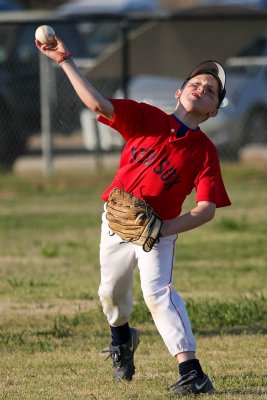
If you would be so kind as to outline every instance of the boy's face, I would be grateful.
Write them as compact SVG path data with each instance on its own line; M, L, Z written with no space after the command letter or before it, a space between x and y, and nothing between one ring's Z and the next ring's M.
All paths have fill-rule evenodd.
M218 110L217 109L219 101L219 83L215 77L211 75L207 74L202 74L194 77L190 79L186 85L181 89L177 90L176 94L176 98L180 100L180 102L187 112L192 112L202 114L208 118L209 117L217 115Z

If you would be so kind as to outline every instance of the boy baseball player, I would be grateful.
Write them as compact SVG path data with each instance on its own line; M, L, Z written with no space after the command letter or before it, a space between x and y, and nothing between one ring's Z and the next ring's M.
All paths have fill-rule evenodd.
M175 245L178 234L195 228L213 219L217 207L223 207L231 204L222 180L217 152L213 144L199 128L199 124L211 117L215 117L225 95L225 73L223 67L215 61L204 61L195 68L188 77L182 87L176 90L177 106L172 114L167 114L154 106L125 99L106 99L81 75L63 42L56 36L56 46L50 49L36 40L36 45L42 53L52 59L60 65L80 98L86 106L97 114L100 122L108 125L117 130L125 140L126 144L122 152L120 164L113 181L101 196L104 201L100 247L101 280L99 294L104 313L110 326L111 340L108 350L112 359L114 376L119 380L131 380L135 372L134 355L139 343L139 331L128 324L132 303L132 282L134 269L139 268L143 296L158 330L171 355L177 358L180 377L169 389L170 393L175 396L181 396L189 394L213 393L214 389L209 377L204 373L199 361L196 357L196 343L184 303L172 284ZM107 216L107 210L110 194L114 188L119 188L124 192L133 194L152 207L162 223L156 242L149 251L131 241L122 240L120 235L111 230ZM181 214L183 202L193 189L196 191L196 206L189 212Z

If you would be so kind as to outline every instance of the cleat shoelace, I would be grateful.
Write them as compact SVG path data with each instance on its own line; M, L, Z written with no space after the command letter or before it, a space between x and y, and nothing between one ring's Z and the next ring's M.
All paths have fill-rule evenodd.
M101 353L109 353L107 357L105 358L105 362L106 361L111 357L114 362L114 363L118 363L120 359L121 354L120 353L119 351L113 351L110 349L104 349L106 350L102 350Z

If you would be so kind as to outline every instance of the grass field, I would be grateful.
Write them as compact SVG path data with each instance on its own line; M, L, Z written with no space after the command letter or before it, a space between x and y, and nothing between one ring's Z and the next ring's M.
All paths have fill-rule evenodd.
M137 272L134 281L134 305L131 323L141 330L141 343L136 354L136 374L132 383L114 382L111 372L111 361L104 358L99 352L109 344L109 330L100 308L97 294L99 279L98 246L102 205L99 195L110 181L114 170L96 172L64 172L50 178L44 178L37 173L27 175L4 175L0 177L0 365L0 400L65 400L69 399L132 400L169 399L166 388L178 378L175 360L169 355L156 330L143 301ZM237 164L223 164L223 174L233 205L217 211L216 218L209 224L179 236L174 277L175 286L186 302L198 343L198 356L217 389L214 399L267 399L267 300L267 248L266 244L267 224L267 172L245 168ZM186 203L185 210L194 203L193 195Z

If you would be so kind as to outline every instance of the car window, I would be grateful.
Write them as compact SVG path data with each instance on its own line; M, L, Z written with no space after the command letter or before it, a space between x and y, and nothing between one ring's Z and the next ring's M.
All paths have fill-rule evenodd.
M68 48L69 51L76 57L88 57L89 55L88 51L86 47L84 38L80 31L79 30L76 24L72 23L71 23L66 24L60 23L53 22L55 23L51 24L54 28L57 35L58 36L67 44Z
M226 74L237 75L241 75L245 76L250 77L256 76L258 72L260 67L257 65L246 65L246 63L244 60L244 65L238 65L228 66L224 69L226 69ZM241 58L240 61L241 63Z
M87 48L89 52L92 57L96 57L104 51L107 46L118 41L121 37L121 31L118 25L113 23L104 23L102 24L94 24L93 27L91 23L91 29L85 33L85 29L83 26L83 34L85 38Z
M0 64L6 63L9 58L13 45L15 36L15 32L7 26L1 26L0 24Z
M18 62L22 63L26 63L33 62L38 59L39 55L39 54L35 46L34 40L34 36L35 30L33 26L26 26L21 29L20 33L17 38L17 52Z
M79 29L80 33L84 40L87 51L89 56L93 58L98 56L102 53L111 45L116 43L122 39L122 33L120 25L116 22L105 22L99 23L94 23L90 22L86 23L81 23L76 27ZM129 24L129 32L133 31L142 25L142 22L131 21Z

